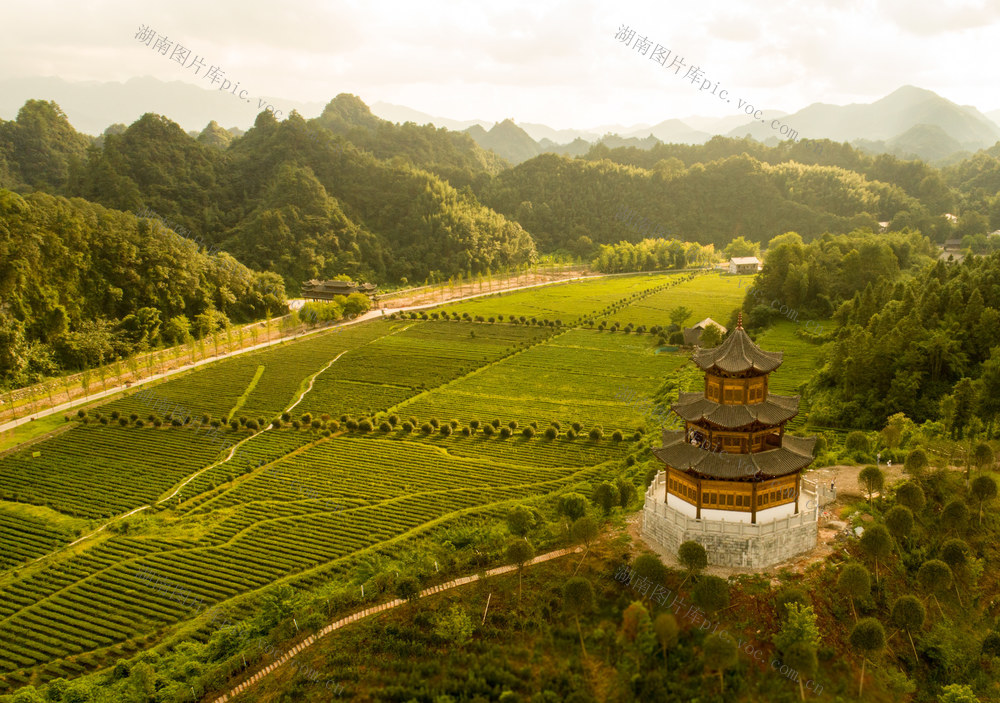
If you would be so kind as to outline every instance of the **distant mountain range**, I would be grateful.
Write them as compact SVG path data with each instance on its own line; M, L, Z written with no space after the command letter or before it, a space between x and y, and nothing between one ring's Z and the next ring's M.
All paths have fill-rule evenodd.
M972 106L960 106L930 91L911 86L905 86L872 103L841 106L817 103L782 118L782 122L798 130L798 138L826 138L840 142L857 142L862 146L866 144L901 157L916 156L929 160L941 159L961 151L973 152L993 145L1000 139L1000 125ZM772 144L779 141L769 123L755 122L729 131L729 136L739 137L748 136Z
M540 123L516 123L512 118L493 124L483 119L459 120L431 115L405 106L377 102L371 107L372 114L396 123L430 124L469 134L481 147L491 150L514 165L546 152L575 156L586 153L595 143L651 149L656 143L703 144L716 135L750 137L773 146L781 138L769 125L775 117L796 130L799 138L826 139L849 143L870 153L889 153L902 158L918 158L940 165L1000 142L1000 109L984 114L974 107L958 105L930 91L906 85L887 96L869 104L836 105L816 103L794 113L767 112L765 124L743 116L669 118L654 125L603 125L585 129L556 129ZM275 97L254 96L249 104L229 95L180 81L167 82L143 76L120 83L74 83L58 78L25 78L0 81L0 118L12 119L27 99L55 100L79 131L97 136L113 124L130 124L148 111L167 116L189 131L200 132L213 120L237 135L254 123L261 100L281 111L280 119L297 110L305 119L321 115L325 103L302 102Z

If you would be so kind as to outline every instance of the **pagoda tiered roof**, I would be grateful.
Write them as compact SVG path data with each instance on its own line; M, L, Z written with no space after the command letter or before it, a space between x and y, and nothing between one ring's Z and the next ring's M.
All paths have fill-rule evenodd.
M785 396L769 394L764 402L753 404L721 404L705 397L703 393L693 392L681 392L678 401L672 406L672 410L685 420L691 422L707 421L719 427L731 429L749 426L753 423L772 426L781 424L791 419L798 413L799 403L799 396Z
M662 436L663 446L652 451L654 455L675 469L694 472L714 478L731 479L756 477L760 479L778 477L793 473L806 467L813 461L813 450L816 440L815 436L807 438L783 435L781 447L767 451L741 454L707 450L687 441L685 430L664 430Z
M693 355L694 362L704 371L716 370L728 373L744 373L750 371L762 373L772 372L782 364L783 352L768 352L761 349L750 339L740 323L719 346L709 349L697 349Z

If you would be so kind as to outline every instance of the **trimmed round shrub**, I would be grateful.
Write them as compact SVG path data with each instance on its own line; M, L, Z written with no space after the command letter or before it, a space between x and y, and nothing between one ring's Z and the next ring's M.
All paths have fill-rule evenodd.
M443 436L449 436L452 434L453 430L452 426L449 424L445 424L440 427L440 434Z
M523 436L529 439L535 436L535 429L529 425L525 427L522 431Z
M251 419L246 422L245 427L248 429L255 431L259 429L259 426L256 420Z
M281 420L284 422L290 422L291 418L291 417L290 413L284 411L281 415Z
M358 427L358 422L353 419L348 419L345 423L346 428L350 431L355 431Z
M577 433L579 433L582 429L582 424L578 422L573 422L571 426L573 430Z
M546 429L544 434L547 439L552 440L556 439L558 436L558 430L554 427L551 426Z
M435 418L431 418L429 422L436 430L440 425L439 421Z
M501 425L501 421L499 418L495 418L491 423L493 427L499 429L500 425Z
M177 417L171 418L171 425L174 427L180 427L184 424L181 419ZM233 430L239 429L239 422L234 421L229 424ZM127 422L125 418L121 418L119 423L124 426Z
M323 427L323 423L319 419L315 419L309 424L312 428L317 430L322 428Z
M363 419L358 424L358 429L363 432L369 432L373 430L373 425L371 421L367 419Z
M470 421L469 425L474 431L477 430L480 426L480 421L478 420L474 419Z
M577 436L577 432L571 428L567 430L566 435L567 439L574 440Z
M389 433L392 429L392 425L387 421L382 421L379 426L379 430L384 433Z
M623 433L619 430L615 430L612 434L613 441L618 442L623 441L624 437Z
M141 428L145 426L145 422L141 419L137 419L135 422L135 426L139 428Z
M472 432L471 428L467 426L461 429L461 433L465 436L467 437L471 436Z
M596 426L589 431L588 435L591 440L599 440L603 438L603 430L600 426Z
M483 431L484 435L489 436L493 436L496 431L492 424L488 424L483 427Z
M518 422L515 420L511 420L507 425L511 430L515 430L518 426Z
M421 430L425 435L429 435L434 432L435 428L431 423L427 422L421 426Z
M404 421L402 424L402 428L404 432L409 433L413 431L414 425L408 421Z
M511 428L505 426L501 428L500 433L501 438L507 439L512 436L512 432Z

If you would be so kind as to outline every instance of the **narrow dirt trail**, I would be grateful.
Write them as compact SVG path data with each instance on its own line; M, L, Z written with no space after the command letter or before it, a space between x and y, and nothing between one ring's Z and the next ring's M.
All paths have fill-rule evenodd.
M224 703L252 686L278 668L285 664L300 652L308 648L320 639L339 629L370 615L391 610L407 602L396 598L395 600L365 609L331 623L314 635L308 637L287 651L272 663L262 668L226 693L214 699L214 703ZM475 574L425 589L418 596L422 598L480 580L480 576ZM539 563L582 551L579 547L556 550L540 555L531 560L528 565ZM514 571L517 567L512 564L485 571L486 576L498 575Z

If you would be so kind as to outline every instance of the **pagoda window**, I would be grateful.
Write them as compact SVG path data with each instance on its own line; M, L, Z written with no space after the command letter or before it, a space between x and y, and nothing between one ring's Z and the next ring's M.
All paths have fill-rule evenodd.
M734 497L732 494L728 494L727 497L727 505L729 506L733 506L734 504Z

